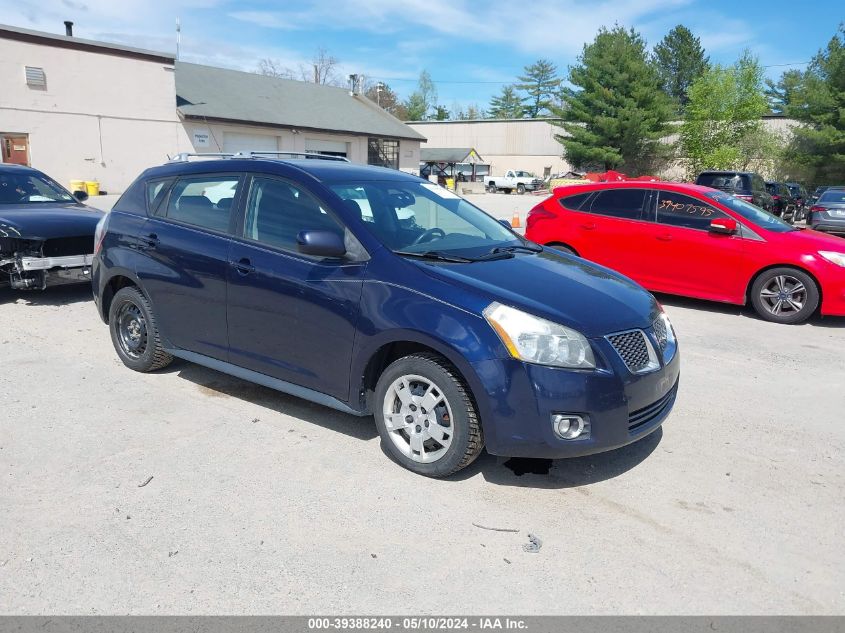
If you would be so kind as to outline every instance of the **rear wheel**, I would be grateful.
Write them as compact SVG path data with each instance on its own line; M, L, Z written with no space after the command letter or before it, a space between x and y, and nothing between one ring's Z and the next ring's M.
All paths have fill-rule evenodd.
M384 446L393 458L409 470L430 477L445 477L464 468L477 458L484 446L477 410L467 386L454 367L438 355L422 353L401 358L390 365L379 378L375 396L375 421Z
M109 328L113 344L120 359L127 367L140 372L148 372L163 368L172 363L173 357L163 349L151 304L138 288L132 286L123 288L117 292L112 300L109 311Z
M752 305L762 318L774 322L786 324L800 323L808 319L815 311L819 303L819 290L812 278L801 270L784 267L766 271L757 278L752 286L751 293Z
M493 182L489 183L487 187L487 191L490 193L497 193L498 189L496 185Z

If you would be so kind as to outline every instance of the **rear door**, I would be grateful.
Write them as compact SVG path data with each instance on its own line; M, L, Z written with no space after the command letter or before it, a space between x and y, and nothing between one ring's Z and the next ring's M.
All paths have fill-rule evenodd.
M582 257L616 270L636 280L641 280L646 271L642 266L643 235L644 227L643 211L648 192L647 188L615 188L600 190L587 202L581 206L581 212L570 216L575 220L574 231L576 235L575 247Z
M721 301L735 301L743 292L744 269L743 238L738 235L727 235L709 232L711 220L732 217L702 200L693 196L665 190L654 190L650 205L655 221L651 229L651 236L643 245L647 281L646 285L651 290Z
M230 251L228 313L230 357L232 363L273 377L331 395L343 401L348 399L350 364L366 263L363 258L335 260L301 255L297 249L297 235L303 230L326 230L344 233L344 227L315 197L295 182L274 176L255 175L251 179L245 204L244 218ZM347 242L356 239L346 232Z
M169 343L177 347L227 361L226 284L231 231L234 225L232 212L240 192L243 175L235 173L210 173L179 178L173 183L166 198L160 202L137 236L137 248L145 256L138 259L137 273L154 306L160 331Z

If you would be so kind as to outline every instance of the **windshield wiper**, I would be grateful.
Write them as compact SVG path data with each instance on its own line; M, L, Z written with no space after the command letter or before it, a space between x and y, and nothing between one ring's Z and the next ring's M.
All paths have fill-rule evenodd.
M542 246L529 243L523 243L523 244L501 247L497 247L492 250L491 253L506 252L525 252L538 253L544 251Z
M460 263L468 263L478 260L459 256L453 256L437 251L414 252L402 251L393 251L398 255L418 258Z

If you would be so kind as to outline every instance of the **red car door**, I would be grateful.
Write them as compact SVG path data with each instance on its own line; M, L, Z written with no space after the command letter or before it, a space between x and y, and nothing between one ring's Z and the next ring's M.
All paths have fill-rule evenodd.
M644 284L651 290L718 301L739 302L744 293L744 241L739 232L729 235L710 231L712 219L734 219L723 211L697 197L667 190L655 190L650 206L654 218L643 244L645 267Z
M582 208L583 212L571 214L575 225L572 230L574 234L573 245L582 257L613 269L638 281L642 278L643 269L640 250L641 234L643 230L643 211L649 191L645 188L614 188L599 190Z

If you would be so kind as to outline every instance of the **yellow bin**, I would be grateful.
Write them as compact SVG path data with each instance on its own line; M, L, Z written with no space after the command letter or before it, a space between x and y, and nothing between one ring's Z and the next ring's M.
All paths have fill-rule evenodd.
M99 196L99 181L85 181L85 187L89 196Z
M84 180L70 180L70 189L72 193L79 191L86 191L86 184Z

